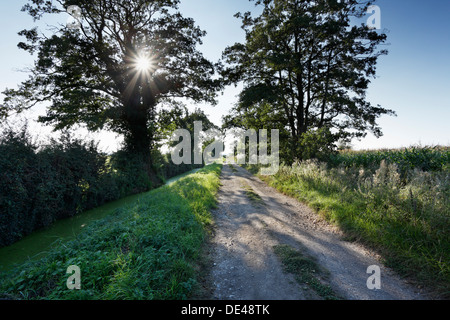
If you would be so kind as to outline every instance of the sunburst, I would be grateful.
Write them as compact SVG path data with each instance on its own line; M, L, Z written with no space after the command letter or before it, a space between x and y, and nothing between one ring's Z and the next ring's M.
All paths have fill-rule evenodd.
M145 53L141 51L133 57L129 62L131 67L134 72L132 72L132 78L129 82L126 89L126 94L131 95L134 90L137 86L141 86L145 83L148 85L152 80L155 75L155 73L158 69L158 61L156 57Z
M148 75L152 73L156 70L156 62L154 58L146 54L142 53L139 53L134 60L133 65L134 69L140 73L140 74L144 74Z
M144 56L141 56L137 58L136 62L135 67L139 72L143 72L150 71L152 67L152 63L150 59Z

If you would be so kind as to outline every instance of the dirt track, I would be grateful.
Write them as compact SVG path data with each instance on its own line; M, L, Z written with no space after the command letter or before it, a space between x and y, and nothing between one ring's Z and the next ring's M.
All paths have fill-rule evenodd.
M425 299L425 294L421 293L413 286L400 279L390 270L384 267L375 255L359 245L342 240L342 235L338 230L327 223L309 208L299 202L276 191L240 167L224 165L221 178L222 186L218 195L219 206L214 212L215 222L214 235L211 240L210 249L211 268L210 275L211 299L230 300L295 300L322 299L306 284L298 283L292 274L285 272L282 264L272 248L279 244L288 245L316 261L323 271L317 276L323 284L329 285L338 296L344 299L369 300L402 300ZM367 288L367 268L372 265L378 265L381 269L381 290L371 290Z

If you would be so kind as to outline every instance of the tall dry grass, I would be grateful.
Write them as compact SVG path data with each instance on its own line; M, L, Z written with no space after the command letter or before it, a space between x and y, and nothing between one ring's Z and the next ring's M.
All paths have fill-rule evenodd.
M282 166L275 176L262 178L281 191L297 198L319 211L330 221L341 227L348 235L348 239L357 239L377 249L384 257L387 264L406 276L411 276L421 282L430 285L441 296L450 297L450 212L449 208L450 190L450 171L448 165L442 166L442 170L424 171L418 168L399 168L398 164L382 159L379 164L349 166L342 163L336 166L314 160L295 162L292 166Z

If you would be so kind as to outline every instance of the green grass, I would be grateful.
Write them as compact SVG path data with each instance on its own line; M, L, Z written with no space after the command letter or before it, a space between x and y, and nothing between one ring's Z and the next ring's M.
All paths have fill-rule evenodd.
M326 164L313 161L306 161L292 166L282 166L275 176L260 176L260 178L283 193L294 197L307 204L345 232L348 240L359 240L376 250L384 257L385 263L403 275L431 288L438 297L450 298L450 212L449 207L450 190L448 165L438 172L424 172L416 168L406 171L406 178L402 178L397 165L383 162L376 169L340 166L332 169Z
M233 173L239 172L238 171L235 167L235 166L230 164L229 166Z
M256 205L265 205L265 203L263 199L246 183L245 184L245 180L242 180L242 188L243 188L246 195L249 199L252 202Z
M25 263L17 266L11 271L3 274L0 278L0 297L19 299L90 299L101 300L118 299L147 300L186 299L195 290L197 277L196 268L208 227L212 223L210 211L216 204L215 196L220 182L221 165L214 164L179 180L174 183L149 192L132 205L122 207L109 216L90 225L74 241L62 242L56 246L42 259ZM68 290L66 284L68 277L65 270L72 265L77 265L81 270L81 290Z
M284 270L294 275L297 282L301 285L306 285L320 297L326 300L336 300L340 299L338 295L334 293L330 286L324 282L323 278L326 276L314 259L306 256L297 250L288 245L278 245L274 247L274 253L278 256L284 267Z

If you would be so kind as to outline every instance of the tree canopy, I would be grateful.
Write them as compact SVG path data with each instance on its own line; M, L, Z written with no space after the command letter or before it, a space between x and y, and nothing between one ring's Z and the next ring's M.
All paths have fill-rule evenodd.
M301 154L302 135L312 131L330 136L331 131L335 140L349 140L355 137L364 137L369 131L378 137L383 134L376 121L382 115L394 115L393 111L369 103L366 98L366 92L371 80L376 74L376 65L379 57L388 53L378 48L386 42L386 34L371 29L366 25L352 25L353 20L364 16L373 1L299 0L258 0L254 3L263 7L262 15L253 18L250 12L236 14L242 21L242 26L246 34L246 41L226 48L223 54L223 63L222 76L229 84L243 82L244 88L240 94L239 101L225 120L225 127L239 126L247 127L258 122L259 128L270 126L288 133L290 141L287 145L291 160Z
M178 11L179 0L138 0L132 1L110 0L59 0L55 1L31 0L22 8L36 20L41 19L44 14L55 14L65 12L72 6L79 8L81 17L77 29L64 25L55 28L50 36L42 34L36 28L19 32L27 41L19 43L19 47L32 53L37 52L37 59L28 80L24 81L17 89L8 89L4 92L6 96L0 115L5 116L12 111L22 111L47 100L51 103L45 116L40 117L40 121L54 126L56 130L70 127L76 124L85 124L89 130L107 129L124 135L127 150L149 157L157 125L157 106L162 102L181 97L191 99L196 102L203 101L215 104L215 94L220 82L213 80L215 65L204 57L197 47L206 33L196 26L193 19L183 17Z

